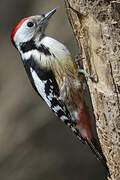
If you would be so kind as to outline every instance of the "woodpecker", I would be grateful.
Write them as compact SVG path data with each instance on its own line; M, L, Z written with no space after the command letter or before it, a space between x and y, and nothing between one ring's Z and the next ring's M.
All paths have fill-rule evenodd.
M48 105L57 116L62 121L68 126L69 126L76 135L83 143L87 144L94 153L96 155L97 159L101 161L104 167L108 170L105 158L100 147L97 142L93 136L90 121L89 113L86 107L84 95L84 78L82 73L78 77L78 71L79 73L78 67L68 49L63 44L56 40L44 34L49 21L52 16L56 11L56 8L46 13L41 15L31 16L23 19L16 25L11 34L11 40L13 44L19 52L26 71L29 79L33 87L38 94Z

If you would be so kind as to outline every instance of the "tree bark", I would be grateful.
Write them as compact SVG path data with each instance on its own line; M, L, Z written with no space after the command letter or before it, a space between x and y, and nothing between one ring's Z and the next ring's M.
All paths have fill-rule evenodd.
M96 73L98 80L97 84L88 79L87 82L90 91L94 112L96 120L96 124L98 136L105 156L106 157L111 176L109 179L117 180L120 179L120 1L102 0L65 0L65 3L69 20L71 24L76 38L80 49L82 53L83 65L84 69L89 73L92 74Z

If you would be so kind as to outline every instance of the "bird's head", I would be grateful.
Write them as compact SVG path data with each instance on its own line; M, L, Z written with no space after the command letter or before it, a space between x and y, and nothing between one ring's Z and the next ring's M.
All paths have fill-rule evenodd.
M31 40L32 39L38 38L40 40L44 34L46 28L49 21L49 20L54 13L56 12L56 8L52 10L45 14L35 16L31 16L23 19L16 25L11 34L11 40L14 45L18 48L21 43L27 42Z

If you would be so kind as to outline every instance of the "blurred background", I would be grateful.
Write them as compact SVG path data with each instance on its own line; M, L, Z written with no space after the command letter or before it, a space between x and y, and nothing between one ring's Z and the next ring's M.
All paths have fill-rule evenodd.
M67 18L64 6L64 1L52 0L22 0L18 1L14 0L1 0L0 7L0 56L1 54L0 63L0 180L74 180L86 180L90 179L95 180L105 180L105 172L101 165L95 158L86 146L82 145L65 125L58 120L43 101L37 95L32 88L30 84L18 53L12 45L10 41L10 35L13 28L21 18L46 12L58 6L58 10L52 18L47 30L47 34L64 43L70 50L73 56L78 53L77 45Z

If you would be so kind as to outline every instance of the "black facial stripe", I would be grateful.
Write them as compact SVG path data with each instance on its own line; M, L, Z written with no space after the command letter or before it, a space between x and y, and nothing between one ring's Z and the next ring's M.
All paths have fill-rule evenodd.
M28 52L28 51L36 49L36 48L35 44L33 40L28 41L23 43L20 43L20 47L23 53Z
M50 56L51 54L48 47L45 47L42 43L38 48L36 45L34 41L35 40L31 40L23 43L20 43L20 47L22 52L25 53L31 50L35 50L35 49L44 54L47 56Z

